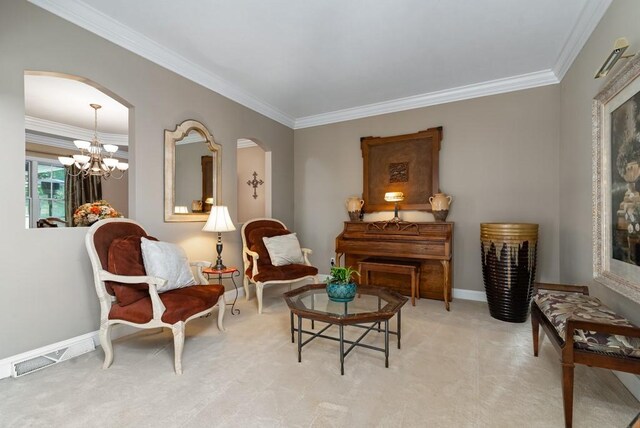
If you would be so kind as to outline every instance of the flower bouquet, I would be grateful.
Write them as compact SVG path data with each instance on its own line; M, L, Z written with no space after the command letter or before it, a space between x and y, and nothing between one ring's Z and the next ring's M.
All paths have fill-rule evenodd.
M77 208L73 216L73 220L74 226L88 226L101 219L123 217L123 215L119 213L105 200L100 200L93 202L84 204Z

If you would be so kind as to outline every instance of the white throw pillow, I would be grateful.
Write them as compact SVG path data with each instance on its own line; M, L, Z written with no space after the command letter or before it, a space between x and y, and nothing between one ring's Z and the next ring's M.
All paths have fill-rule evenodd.
M289 233L291 234L271 237L264 237L262 238L271 259L272 265L277 266L282 266L292 264L300 264L304 263L304 257L302 253L300 245L295 233Z
M164 285L157 288L158 292L164 292L197 284L192 272L185 251L179 246L171 243L149 240L143 237L141 240L141 248L143 261L147 275L164 279L168 281Z

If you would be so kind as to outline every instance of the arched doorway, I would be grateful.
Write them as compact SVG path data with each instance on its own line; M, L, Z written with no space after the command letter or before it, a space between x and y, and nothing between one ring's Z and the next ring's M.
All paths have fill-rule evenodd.
M263 144L257 140L242 138L237 141L237 167L238 193L237 197L238 205L238 222L242 223L253 218L271 217L271 188L272 184L271 169L271 152L265 150Z

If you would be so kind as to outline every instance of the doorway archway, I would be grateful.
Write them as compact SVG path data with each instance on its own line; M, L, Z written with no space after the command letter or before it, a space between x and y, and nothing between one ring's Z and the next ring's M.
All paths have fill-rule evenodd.
M238 222L242 223L253 218L272 217L272 200L271 151L267 151L259 140L252 138L242 138L237 140L237 169L238 191L237 199L238 203Z

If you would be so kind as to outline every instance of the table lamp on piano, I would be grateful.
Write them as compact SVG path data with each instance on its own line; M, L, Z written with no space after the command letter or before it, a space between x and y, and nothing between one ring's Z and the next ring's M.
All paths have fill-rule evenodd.
M401 220L398 215L399 211L399 206L398 204L404 200L404 196L402 192L386 192L384 197L385 201L390 202L395 202L394 211L394 215L393 219L389 220L389 222L400 222Z

